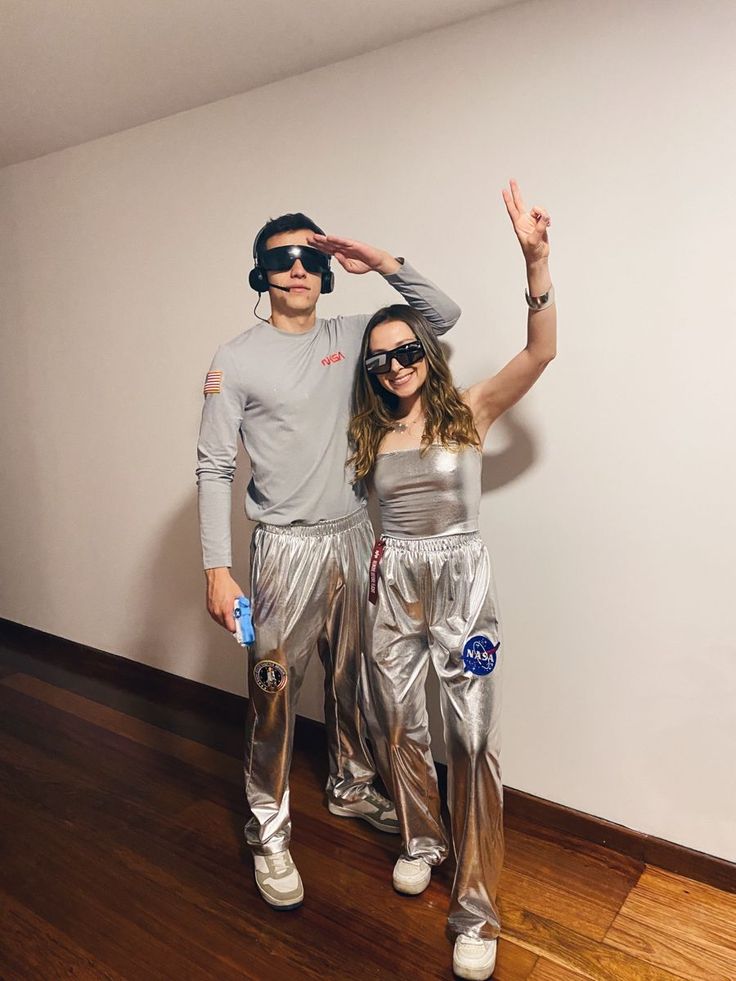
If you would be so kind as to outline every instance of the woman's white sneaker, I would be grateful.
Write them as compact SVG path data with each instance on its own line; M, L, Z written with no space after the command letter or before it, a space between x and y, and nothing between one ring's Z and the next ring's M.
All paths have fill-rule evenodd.
M453 958L453 971L457 977L471 981L487 981L491 976L495 967L497 946L497 939L487 940L476 938L465 934L461 934L456 937Z
M255 881L262 897L268 904L277 909L284 910L294 909L301 905L304 895L302 880L288 850L268 855L254 855Z
M410 895L418 895L426 889L431 879L431 867L423 858L413 858L400 857L396 862L393 872L393 886L399 892Z

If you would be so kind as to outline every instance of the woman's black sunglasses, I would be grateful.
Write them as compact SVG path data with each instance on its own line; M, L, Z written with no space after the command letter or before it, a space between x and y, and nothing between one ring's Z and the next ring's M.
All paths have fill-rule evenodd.
M389 373L394 358L402 367L408 367L422 360L425 356L425 351L420 341L417 340L403 344L391 351L377 353L367 356L364 361L366 372L373 374Z

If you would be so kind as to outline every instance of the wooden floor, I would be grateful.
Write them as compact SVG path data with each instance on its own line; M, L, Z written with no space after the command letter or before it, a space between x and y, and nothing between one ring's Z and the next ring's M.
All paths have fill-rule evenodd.
M279 914L265 905L256 892L249 858L241 846L243 816L240 702L228 696L215 712L206 700L162 685L136 686L46 643L30 647L22 638L0 641L0 973L2 979L108 978L141 981L212 979L374 979L378 981L451 979L451 948L444 932L451 869L441 869L424 895L412 899L394 894L389 881L398 841L356 821L332 817L323 805L324 754L312 745L297 751L292 775L293 853L305 883L306 901L299 911ZM736 896L621 856L602 848L515 818L507 831L507 858L500 891L503 932L495 977L499 981L736 979Z

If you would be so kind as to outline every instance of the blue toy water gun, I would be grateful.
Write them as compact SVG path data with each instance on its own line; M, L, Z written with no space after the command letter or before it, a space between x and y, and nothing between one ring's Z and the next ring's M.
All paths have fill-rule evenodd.
M250 600L247 597L241 596L235 600L233 616L235 620L235 638L241 646L246 646L254 643L255 637L251 614Z

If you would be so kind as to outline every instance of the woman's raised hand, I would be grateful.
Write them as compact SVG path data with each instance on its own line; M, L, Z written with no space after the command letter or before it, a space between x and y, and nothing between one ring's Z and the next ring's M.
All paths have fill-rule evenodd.
M507 210L528 265L538 262L547 258L550 250L547 229L552 222L546 210L538 206L528 209L524 203L519 186L512 178L509 183L509 188L502 191L503 197Z

